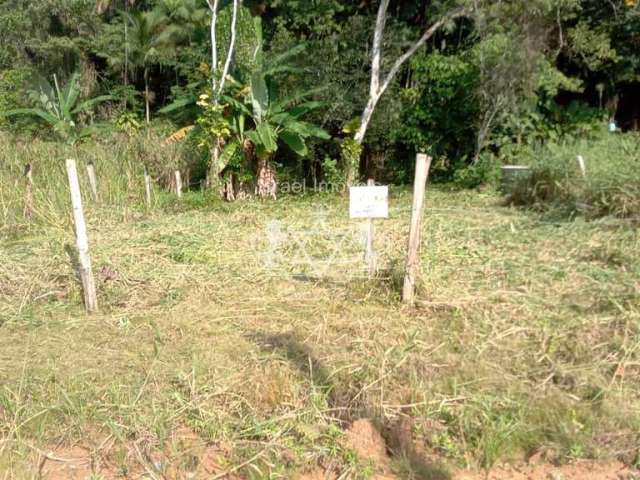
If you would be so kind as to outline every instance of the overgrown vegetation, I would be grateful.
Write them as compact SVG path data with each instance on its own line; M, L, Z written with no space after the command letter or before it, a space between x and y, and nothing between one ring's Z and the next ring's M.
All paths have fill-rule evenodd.
M551 143L521 150L518 157L523 164L531 166L532 174L517 185L515 191L510 194L510 201L518 205L527 205L557 213L574 214L579 213L592 218L608 216L636 219L640 218L640 138L636 134L612 135L603 131L597 139L575 140L564 143ZM578 154L583 157L585 164L585 173L584 177L577 161Z
M377 10L376 2L358 3L335 0L314 2L245 0L233 24L232 1L218 1L216 65L211 65L210 7L203 1L106 1L63 0L50 9L50 1L3 0L0 16L0 35L6 48L0 57L0 111L36 112L44 98L46 114L50 114L53 94L38 99L27 96L37 78L56 79L79 89L78 106L90 99L112 97L111 101L75 118L36 118L0 117L2 129L49 138L56 133L72 142L84 138L95 121L114 126L149 124L151 129L164 131L168 120L174 133L194 125L187 136L209 157L209 168L199 168L199 175L229 175L218 151L224 138L200 128L210 112L196 101L205 93L221 108L222 119L230 124L242 111L219 95L234 96L236 85L251 86L253 73L285 56L288 63L268 73L274 97L291 98L317 105L304 121L330 134L308 140L307 148L301 148L299 132L273 138L276 144L290 142L297 148L276 150L267 136L275 172L299 181L328 180L337 167L341 177L350 182L366 176L401 184L410 181L415 150L425 150L434 157L433 178L447 180L491 154L503 158L512 145L519 145L531 120L548 126L541 141L554 141L554 132L568 122L579 123L586 106L597 110L601 123L613 117L625 128L635 129L638 116L633 107L637 58L635 46L640 26L637 1L564 0L521 2L397 0L391 7L386 24L381 78L429 25L461 6L468 8L458 19L441 26L399 71L378 103L362 145L354 150L346 140L356 132L369 91L371 59L370 50ZM246 163L238 157L234 163L236 183L260 177L255 161ZM486 180L474 169L458 175ZM247 139L260 151L263 138ZM230 62L226 62L232 36L235 40ZM312 88L313 94L303 99L297 95ZM217 178L208 178L209 186L217 185ZM228 78L221 78L228 63ZM88 31L95 40L86 42Z

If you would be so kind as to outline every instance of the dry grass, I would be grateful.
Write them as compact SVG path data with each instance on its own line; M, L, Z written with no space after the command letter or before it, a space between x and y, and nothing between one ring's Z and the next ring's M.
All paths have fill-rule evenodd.
M454 193L430 187L427 197L418 308L405 309L397 298L411 201L407 191L393 191L390 220L376 222L381 269L379 279L366 280L344 198L317 196L235 204L204 203L198 194L188 194L180 205L164 202L165 210L126 216L90 210L90 238L102 312L88 319L82 312L80 292L63 246L72 240L68 224L3 237L0 252L0 459L0 478L36 478L42 452L77 445L91 450L96 465L117 473L141 472L152 478L181 478L202 466L206 444L220 453L213 472L232 472L244 478L288 478L315 463L346 478L367 478L367 471L344 441L343 429L350 420L364 416L376 419L391 448L400 478L430 478L428 460L435 455L451 463L490 467L496 460L521 458L536 452L563 461L581 457L614 458L637 463L640 425L640 269L638 232L622 223L545 223L535 215L498 206L499 199L490 194ZM280 243L268 243L275 221L280 221Z

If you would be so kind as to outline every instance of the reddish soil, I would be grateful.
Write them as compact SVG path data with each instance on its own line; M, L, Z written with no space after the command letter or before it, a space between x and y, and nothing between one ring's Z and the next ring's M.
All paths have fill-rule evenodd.
M331 472L327 472L322 469L318 467L308 472L301 474L294 479L297 480L336 480L336 475Z
M94 474L99 474L102 480L117 480L129 478L139 478L147 473L144 468L162 469L162 479L175 480L187 478L206 479L224 472L228 465L225 461L231 454L230 449L219 445L214 446L205 444L193 432L179 431L173 438L172 452L148 452L144 454L146 467L138 460L141 454L139 450L132 447L129 452L132 457L125 463L138 465L135 471L129 470L126 477L107 452L92 455L90 451L81 447L59 448L39 458L41 476L42 480L87 480ZM489 473L474 471L457 471L437 477L449 480L640 480L640 472L632 469L619 462L577 461L568 465L556 466L536 459L527 464L509 466L501 465L493 469ZM375 469L371 480L400 480L392 471L392 460L385 440L374 424L365 418L354 422L345 433L345 447L352 449L363 463ZM299 473L293 480L336 480L339 475L330 468L310 467L310 469ZM223 477L228 480L242 480L237 475ZM391 439L396 449L397 440ZM403 424L401 431L408 430Z
M554 466L546 464L536 465L526 465L496 468L490 471L488 476L482 473L459 472L453 476L453 480L633 480L640 479L640 472L632 470L620 463L616 462L599 463L592 461L580 461L568 465Z
M372 480L397 480L397 477L392 474L390 469L391 459L387 451L387 446L384 439L378 430L371 421L364 419L360 419L355 421L346 432L346 442L347 446L354 450L360 459L376 468L376 473L373 475Z
M73 447L65 449L60 449L55 452L51 452L43 461L41 471L42 478L49 480L84 480L91 477L93 470L92 463L87 451L79 447Z

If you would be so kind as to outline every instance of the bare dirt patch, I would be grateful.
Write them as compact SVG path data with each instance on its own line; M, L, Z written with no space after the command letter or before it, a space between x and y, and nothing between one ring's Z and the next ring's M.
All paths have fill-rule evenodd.
M453 476L453 480L635 480L640 478L640 472L633 470L618 462L579 461L568 465L556 466L547 464L515 466L508 466L492 469L487 477L484 472L458 472Z
M297 480L336 480L336 475L332 472L328 472L320 468L316 468L308 472L301 474L294 479Z
M376 469L376 474L371 478L374 480L395 480L398 478L391 473L391 459L387 451L387 446L385 440L372 422L366 419L359 419L352 423L352 424L346 432L346 440L347 446L354 450L360 459L362 461L371 465Z
M126 449L129 453L124 461L117 462L115 451L105 448L98 452L79 446L60 448L48 450L39 456L40 476L43 480L87 480L97 475L102 480L118 480L143 477L151 474L166 480L181 480L185 478L206 479L225 473L226 460L232 453L221 446L207 444L192 434L181 430L182 437L173 437L174 446L165 452L156 451L145 452L131 444ZM229 480L239 480L243 478L230 473L223 478ZM332 480L331 476L326 480Z
M346 437L347 445L355 451L362 461L368 461L381 466L389 466L390 460L387 450L385 441L377 429L370 420L365 419L355 420L346 432Z
M54 453L50 452L44 457L41 464L41 477L48 480L83 480L92 476L93 470L92 462L88 451L80 447L69 447L71 448L59 449Z

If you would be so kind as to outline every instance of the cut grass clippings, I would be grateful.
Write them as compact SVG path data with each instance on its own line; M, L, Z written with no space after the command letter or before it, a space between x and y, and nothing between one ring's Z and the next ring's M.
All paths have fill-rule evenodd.
M410 207L410 193L392 189L390 220L375 222L380 275L371 281L366 278L357 221L349 221L346 198L321 195L284 198L275 202L201 203L199 194L187 193L183 205L131 217L89 215L89 236L102 313L88 317L83 312L79 288L63 246L74 240L69 226L43 226L19 236L4 236L0 255L0 478L36 478L47 453L79 446L91 454L95 471L123 475L144 474L152 478L185 478L189 472L200 478L288 478L315 465L342 478L367 478L376 468L363 462L345 440L344 430L355 418L372 418L383 434L394 459L391 468L402 478L423 478L433 457L452 465L488 468L499 461L518 461L540 452L549 460L564 462L580 458L621 459L630 464L638 461L640 421L640 268L638 232L622 223L545 222L535 214L502 207L496 195L448 191L429 186L423 228L420 281L415 309L404 308L399 299Z

